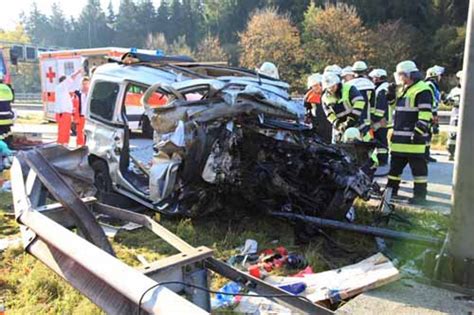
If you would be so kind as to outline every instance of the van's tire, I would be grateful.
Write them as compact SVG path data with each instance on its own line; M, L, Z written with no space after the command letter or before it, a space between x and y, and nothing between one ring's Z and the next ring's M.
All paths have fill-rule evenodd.
M154 130L151 125L150 121L147 115L144 115L142 119L142 133L144 137L149 139L153 139Z

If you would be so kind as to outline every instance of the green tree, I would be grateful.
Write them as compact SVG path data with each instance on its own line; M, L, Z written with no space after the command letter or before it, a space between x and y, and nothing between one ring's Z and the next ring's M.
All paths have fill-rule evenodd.
M168 37L170 33L170 29L171 29L169 21L171 13L170 10L170 5L168 0L162 0L157 10L157 16L154 24L154 28L153 29L154 33L161 33L166 37Z
M265 0L203 0L204 6L204 12L205 20L207 24L206 29L207 33L218 35L222 43L226 44L238 42L239 38L238 33L245 29L249 17L256 9L263 8L265 4Z
M48 35L50 32L50 26L49 22L48 17L39 10L36 3L34 1L29 12L27 15L22 15L21 19L26 31L32 42L41 45L51 45L55 43L48 43Z
M279 12L286 14L288 14L294 23L301 23L304 17L304 13L306 9L311 2L310 0L295 0L291 1L283 0L266 0L266 6L270 7L274 7L278 8Z
M152 1L150 0L140 0L137 4L136 19L139 24L139 28L138 30L140 34L139 39L140 42L144 42L148 34L153 33L154 31L154 24L156 17L156 11Z
M71 38L72 32L71 27L64 14L61 8L57 3L53 3L52 8L52 13L49 19L50 33L46 35L48 39L47 42L53 45L63 47L72 47L73 43Z
M89 0L83 9L77 21L73 25L74 45L76 48L91 47L101 47L110 45L113 38L113 30L108 27L105 14L100 5L100 0Z
M297 88L301 88L301 83L300 68L303 55L301 47L299 32L297 28L291 24L289 17L278 14L275 8L266 8L268 9L258 10L252 15L244 32L240 34L240 39L241 55L240 59L241 65L252 69L260 66L263 62L268 61L275 63L279 69L280 77L284 80L294 84Z
M117 18L115 14L112 1L109 1L109 3L107 7L107 13L106 20L107 24L110 28L114 28L115 27L116 19Z
M377 25L378 23L382 23L388 20L390 13L387 8L388 1L384 0L346 0L345 3L355 7L362 20L368 25Z
M450 22L457 26L461 26L467 23L467 13L469 10L469 0L452 0L452 5L450 8L450 15L453 19L454 20Z
M421 30L431 31L435 25L434 13L432 0L399 0L395 1L386 1L384 7L386 7L386 20L394 20L401 19L405 23L407 23Z
M203 11L202 4L201 0L182 0L182 7L184 19L180 24L182 28L188 44L191 48L195 48L201 39L202 38L203 30L204 17Z
M305 56L306 59L314 71L321 71L327 64L339 64L341 67L352 63L357 60L367 60L373 58L373 49L367 40L370 35L369 30L365 28L355 8L346 4L326 4L324 8L316 7L313 2L308 8L305 14L303 25L303 36Z
M463 56L466 32L466 26L459 27L451 26L442 26L435 34L432 41L432 45L428 49L433 52L433 57L431 60L431 64L438 64L446 67L448 73L454 73L462 68Z
M185 35L184 28L180 25L185 22L185 13L183 9L183 5L180 0L172 0L170 7L170 13L168 21L170 27L168 31L165 35L168 42L171 42L178 39L179 36Z
M378 24L371 35L370 42L371 47L375 50L373 56L369 61L372 66L386 69L390 73L394 71L397 63L403 60L417 60L419 52L421 48L417 44L422 36L422 33L410 25L402 23L401 20L387 22L382 24Z
M116 23L116 28L115 43L120 46L129 47L137 47L142 46L143 43L139 41L142 39L142 35L140 31L143 26L139 22L137 18L138 16L138 12L136 4L131 0L121 0L117 16Z

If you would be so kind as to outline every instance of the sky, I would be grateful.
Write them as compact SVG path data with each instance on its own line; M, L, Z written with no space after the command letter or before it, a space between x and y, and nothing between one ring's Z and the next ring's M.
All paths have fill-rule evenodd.
M19 19L21 12L28 12L30 9L33 2L36 2L37 6L43 13L48 14L51 12L51 6L54 2L59 3L66 16L72 16L77 17L87 2L87 0L69 0L65 1L51 0L14 0L8 2L0 12L0 29L9 30L13 29L19 21ZM120 0L111 0L115 11L117 12L119 6ZM105 11L108 5L110 0L101 0L102 7ZM157 6L161 0L153 0L153 1Z

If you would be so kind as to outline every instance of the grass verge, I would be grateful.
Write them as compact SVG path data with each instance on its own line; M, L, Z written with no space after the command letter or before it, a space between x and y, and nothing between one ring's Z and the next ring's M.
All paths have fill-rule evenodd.
M239 252L237 247L243 245L246 239L255 239L259 244L259 249L272 248L284 245L289 251L303 254L315 272L341 267L364 259L377 251L373 238L365 235L332 230L326 230L326 237L316 236L307 244L301 245L296 243L293 224L257 213L244 212L237 214L222 213L195 220L185 219L161 220L164 226L194 246L204 245L213 249L216 258L225 259ZM101 314L103 313L86 298L41 263L20 248L11 248L0 254L0 296L9 314ZM113 240L113 246L119 258L131 266L140 266L140 261L136 256L140 255L150 262L176 252L172 247L144 228L132 231L120 231ZM448 218L435 213L402 209L396 211L405 218L404 222L392 221L390 228L427 235L437 234L442 238L447 227ZM11 212L11 195L6 193L0 193L0 237L11 237L19 234L18 228L14 220L5 212ZM390 242L390 247L399 261L408 261L421 253L425 248L406 242ZM372 223L374 209L359 200L356 204L358 217L356 223L367 224ZM219 289L227 280L212 273L211 289ZM277 274L290 274L296 271L281 269Z

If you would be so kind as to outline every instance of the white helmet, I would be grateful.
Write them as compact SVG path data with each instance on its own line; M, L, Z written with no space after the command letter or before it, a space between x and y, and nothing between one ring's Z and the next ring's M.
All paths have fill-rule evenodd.
M463 71L461 70L456 73L456 77L459 79L461 79L463 75Z
M342 140L344 143L348 143L356 141L362 141L361 133L360 132L358 128L352 127L347 129L346 130L343 135Z
M257 71L259 73L275 79L279 79L279 74L278 69L274 63L270 62L264 62L261 66Z
M407 61L403 61L398 64L397 63L396 72L399 73L403 73L408 74L410 73L419 71L416 65L413 61L409 60L405 60Z
M340 76L342 72L342 68L338 65L337 64L333 64L332 66L333 72Z
M337 74L330 72L323 74L323 76L322 85L323 89L327 89L341 82L340 78Z
M332 65L326 66L324 70L324 74L329 73L335 73L337 75L341 75L342 71L341 67L336 64L334 64Z
M309 89L315 85L317 84L321 84L322 82L323 77L321 74L317 73L310 75L307 80L307 88Z
M360 72L365 71L368 69L366 62L362 61L357 61L353 64L352 69L352 71L356 72Z
M445 69L446 68L439 66L436 65L432 67L428 69L427 68L426 74L426 78L429 78L441 76L444 73Z
M369 73L369 77L374 78L376 78L387 77L387 73L386 70L382 69L374 69Z
M343 77L347 75L355 75L355 73L353 71L351 66L346 66L348 67L343 68L341 74L342 78Z

